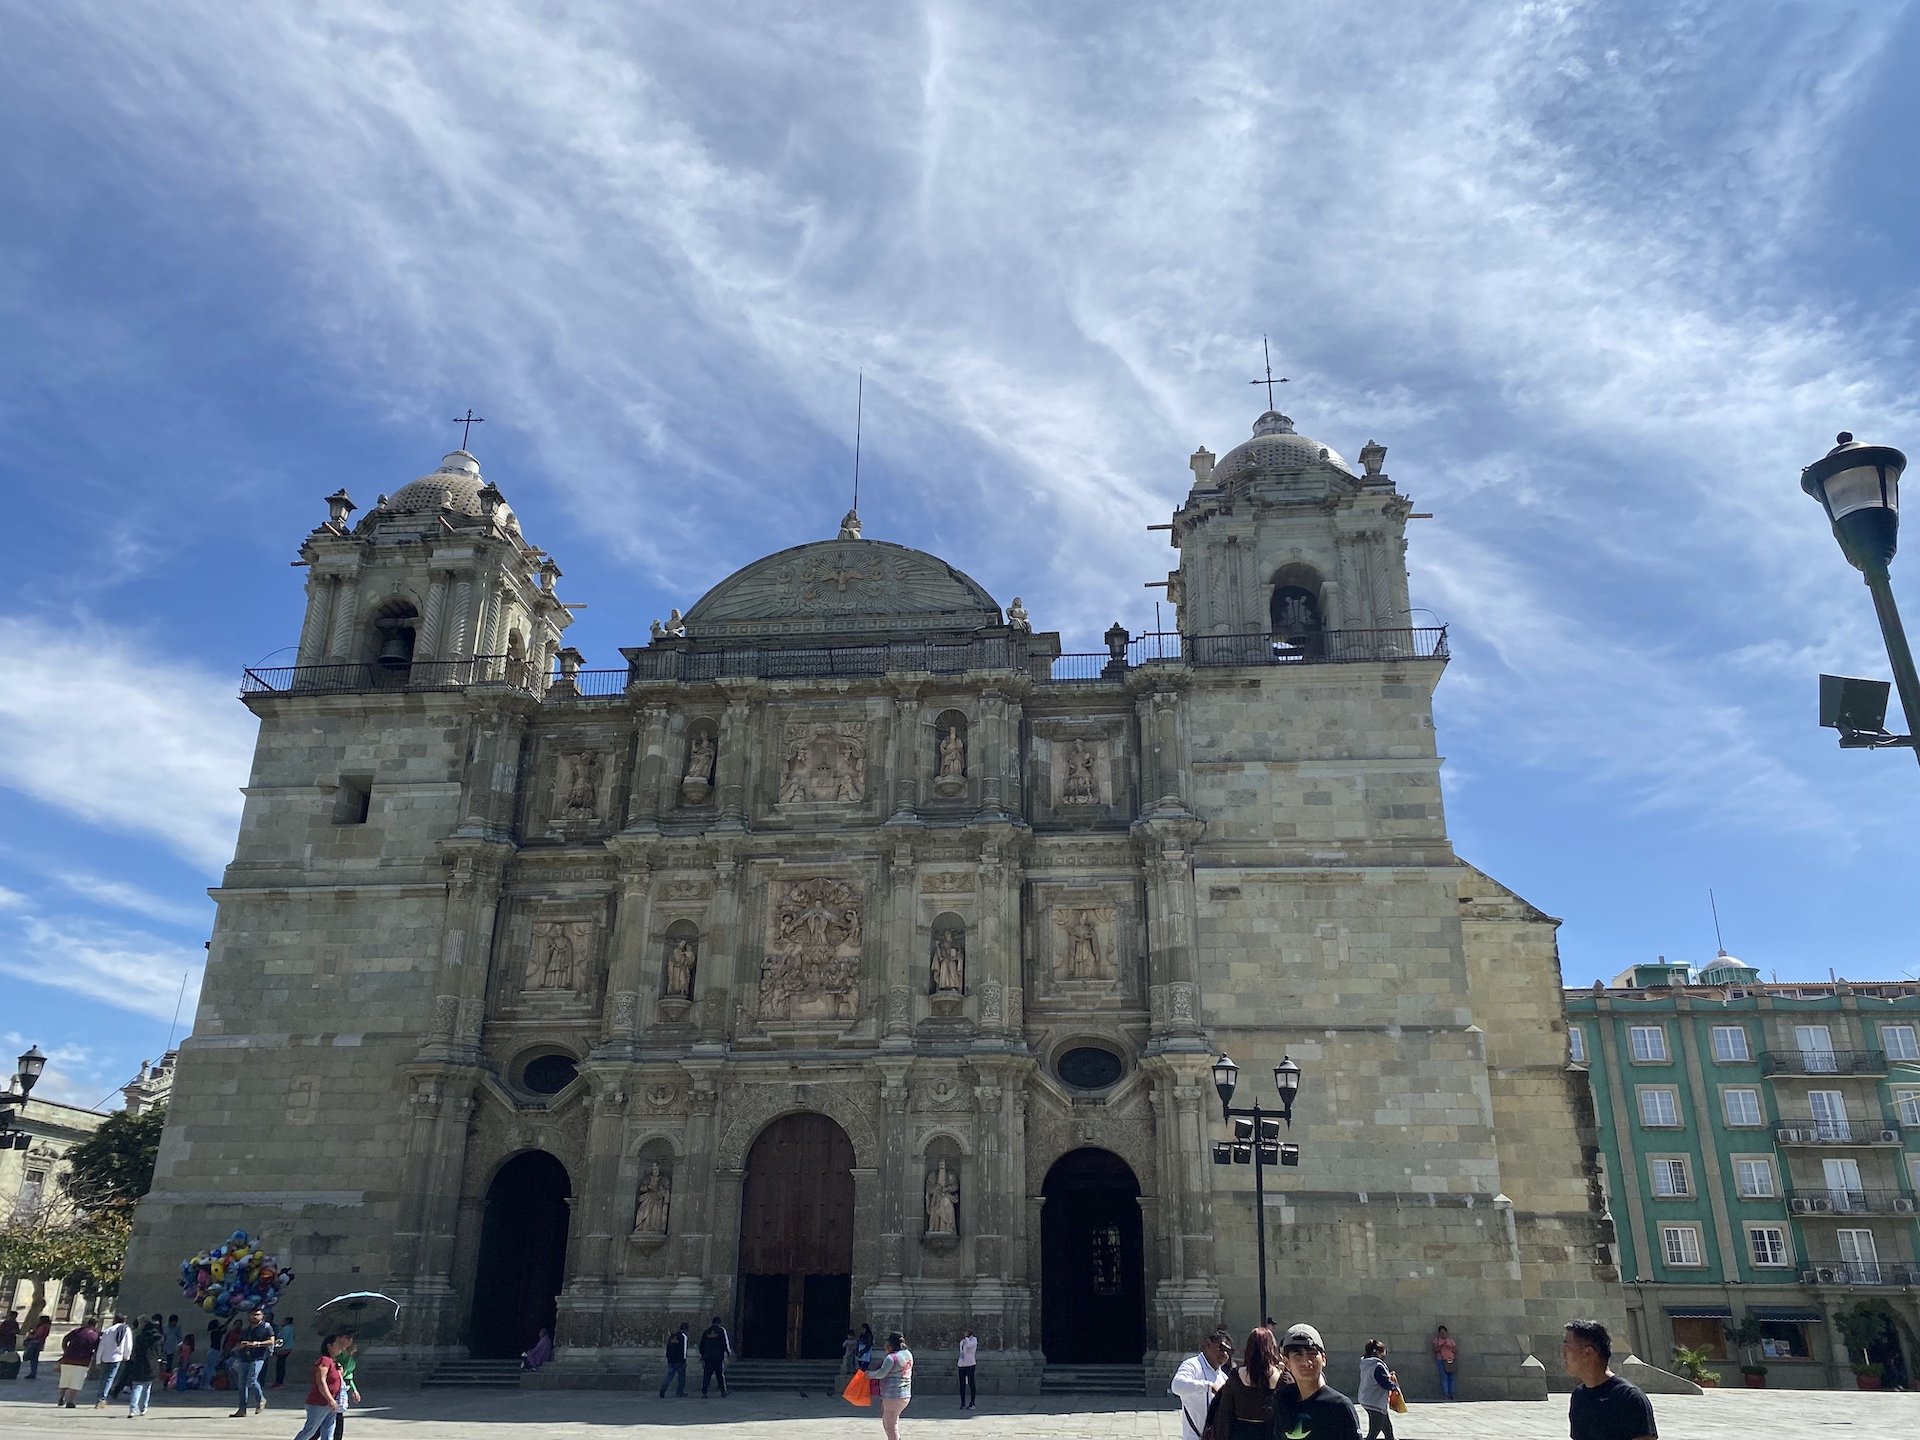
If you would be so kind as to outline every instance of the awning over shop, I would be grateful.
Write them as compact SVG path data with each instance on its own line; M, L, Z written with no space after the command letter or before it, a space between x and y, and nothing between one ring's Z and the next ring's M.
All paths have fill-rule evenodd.
M1777 1321L1807 1323L1817 1323L1825 1318L1819 1311L1805 1308L1791 1307L1771 1307L1757 1306L1750 1308L1750 1313L1756 1318L1763 1321Z
M1731 1307L1707 1305L1677 1305L1665 1307L1666 1313L1670 1318L1681 1319L1731 1319Z

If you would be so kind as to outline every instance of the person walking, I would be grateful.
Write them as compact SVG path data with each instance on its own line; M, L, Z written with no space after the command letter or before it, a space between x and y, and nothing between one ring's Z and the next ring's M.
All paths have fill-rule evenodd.
M1274 1432L1291 1440L1362 1440L1354 1402L1325 1383L1326 1351L1319 1332L1311 1324L1297 1323L1288 1329L1281 1343L1281 1356L1297 1388L1291 1393L1283 1392L1275 1407Z
M305 1420L293 1440L321 1440L331 1422L341 1414L342 1371L334 1353L340 1337L330 1334L325 1337L311 1372L309 1390L307 1394Z
M276 1338L273 1326L267 1322L264 1307L255 1306L249 1313L248 1322L239 1330L233 1349L234 1358L233 1371L238 1406L230 1418L246 1416L249 1396L256 1397L253 1412L256 1416L265 1410L266 1398L260 1379L265 1362L275 1346Z
M52 1321L49 1315L43 1314L37 1322L29 1329L22 1346L22 1356L26 1363L26 1380L37 1380L40 1357L50 1336Z
M1391 1416L1391 1394L1397 1387L1397 1376L1385 1364L1385 1343L1378 1339L1370 1339L1365 1345L1361 1362L1357 1401L1369 1416L1369 1428L1365 1440L1395 1440Z
M274 1378L270 1389L284 1388L286 1370L296 1338L295 1321L289 1316L276 1324L276 1339L273 1354Z
M127 1385L129 1418L143 1417L147 1412L154 1384L162 1370L162 1327L156 1316L142 1325L134 1338L131 1352L121 1368Z
M1457 1342L1450 1336L1447 1325L1440 1324L1430 1344L1442 1395L1445 1400L1451 1401L1455 1399L1455 1378L1458 1349Z
M118 1382L121 1368L133 1349L134 1332L128 1324L124 1313L115 1313L111 1324L101 1332L98 1356L101 1367L100 1389L95 1404L95 1409L104 1409Z
M100 1334L90 1321L83 1320L82 1324L72 1330L63 1338L62 1351L59 1363L56 1407L76 1408L78 1396L86 1381L88 1372L93 1364L100 1345Z
M976 1368L977 1364L978 1338L969 1327L963 1333L959 1346L957 1366L961 1409L977 1408Z
M1233 1350L1231 1333L1223 1326L1217 1328L1203 1340L1199 1351L1182 1362L1170 1382L1169 1391L1179 1398L1184 1414L1182 1440L1203 1440L1208 1409L1214 1396L1225 1383L1231 1365Z
M1569 1399L1570 1440L1657 1440L1658 1434L1650 1401L1641 1389L1611 1372L1611 1337L1605 1326L1597 1321L1576 1319L1565 1324L1563 1342L1563 1369L1578 1382Z
M339 1334L335 1349L335 1357L341 1368L341 1387L338 1410L333 1421L332 1440L344 1440L344 1423L351 1406L359 1404L361 1399L357 1386L357 1339L351 1330Z
M717 1379L722 1397L728 1397L729 1391L725 1370L727 1360L733 1354L729 1334L717 1314L698 1340L698 1349L703 1366L702 1397L708 1396L710 1384Z
M664 1399L670 1384L677 1379L678 1385L676 1398L685 1398L690 1325L683 1321L677 1330L667 1340L665 1350L666 1373L659 1391L659 1398Z
M879 1365L872 1370L870 1378L880 1402L882 1426L886 1440L898 1440L898 1420L911 1401L911 1380L914 1358L902 1333L894 1330L887 1337L887 1352Z
M1268 1440L1274 1433L1274 1412L1284 1373L1280 1355L1272 1329L1261 1325L1249 1333L1244 1348L1242 1365L1228 1369L1219 1388L1214 1417L1214 1440Z
M184 1337L178 1314L171 1314L165 1319L161 1334L162 1382L170 1385L181 1343Z
M0 1319L0 1351L10 1351L17 1348L20 1332L19 1313L16 1308L6 1312L5 1317Z

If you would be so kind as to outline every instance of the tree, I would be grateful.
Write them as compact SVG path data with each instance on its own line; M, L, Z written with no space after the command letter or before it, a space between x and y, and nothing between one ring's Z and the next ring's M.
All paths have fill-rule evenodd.
M113 1112L90 1136L69 1152L61 1185L81 1212L129 1211L151 1186L167 1110L163 1104L133 1116L124 1111Z
M35 1288L26 1319L30 1325L45 1306L45 1286L51 1281L99 1298L117 1293L131 1230L131 1211L123 1209L103 1209L82 1215L60 1206L44 1205L34 1212L16 1215L0 1226L0 1272L30 1281Z

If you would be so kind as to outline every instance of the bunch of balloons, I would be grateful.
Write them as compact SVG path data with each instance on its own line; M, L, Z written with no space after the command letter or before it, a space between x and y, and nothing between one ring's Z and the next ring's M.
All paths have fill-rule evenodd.
M262 1307L271 1313L282 1290L295 1278L293 1272L280 1266L278 1259L250 1240L247 1232L238 1229L223 1242L181 1263L181 1290L188 1303L221 1318Z

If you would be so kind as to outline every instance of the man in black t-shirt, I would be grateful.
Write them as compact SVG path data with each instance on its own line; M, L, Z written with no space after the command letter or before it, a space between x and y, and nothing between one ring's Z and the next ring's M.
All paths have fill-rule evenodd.
M1611 1341L1606 1327L1595 1320L1576 1320L1566 1323L1563 1344L1563 1364L1567 1373L1579 1382L1569 1399L1570 1440L1657 1440L1658 1435L1651 1404L1642 1390L1614 1374L1610 1369Z
M266 1319L264 1308L256 1306L251 1310L234 1349L234 1387L238 1394L237 1410L231 1414L236 1417L246 1415L249 1398L255 1402L253 1413L258 1414L265 1409L265 1393L260 1383L260 1375L265 1362L277 1344L275 1328Z
M1295 1324L1286 1331L1281 1343L1283 1367L1298 1389L1280 1388L1275 1397L1273 1434L1281 1440L1362 1440L1356 1408L1349 1398L1324 1383L1326 1351L1318 1330L1310 1324Z

